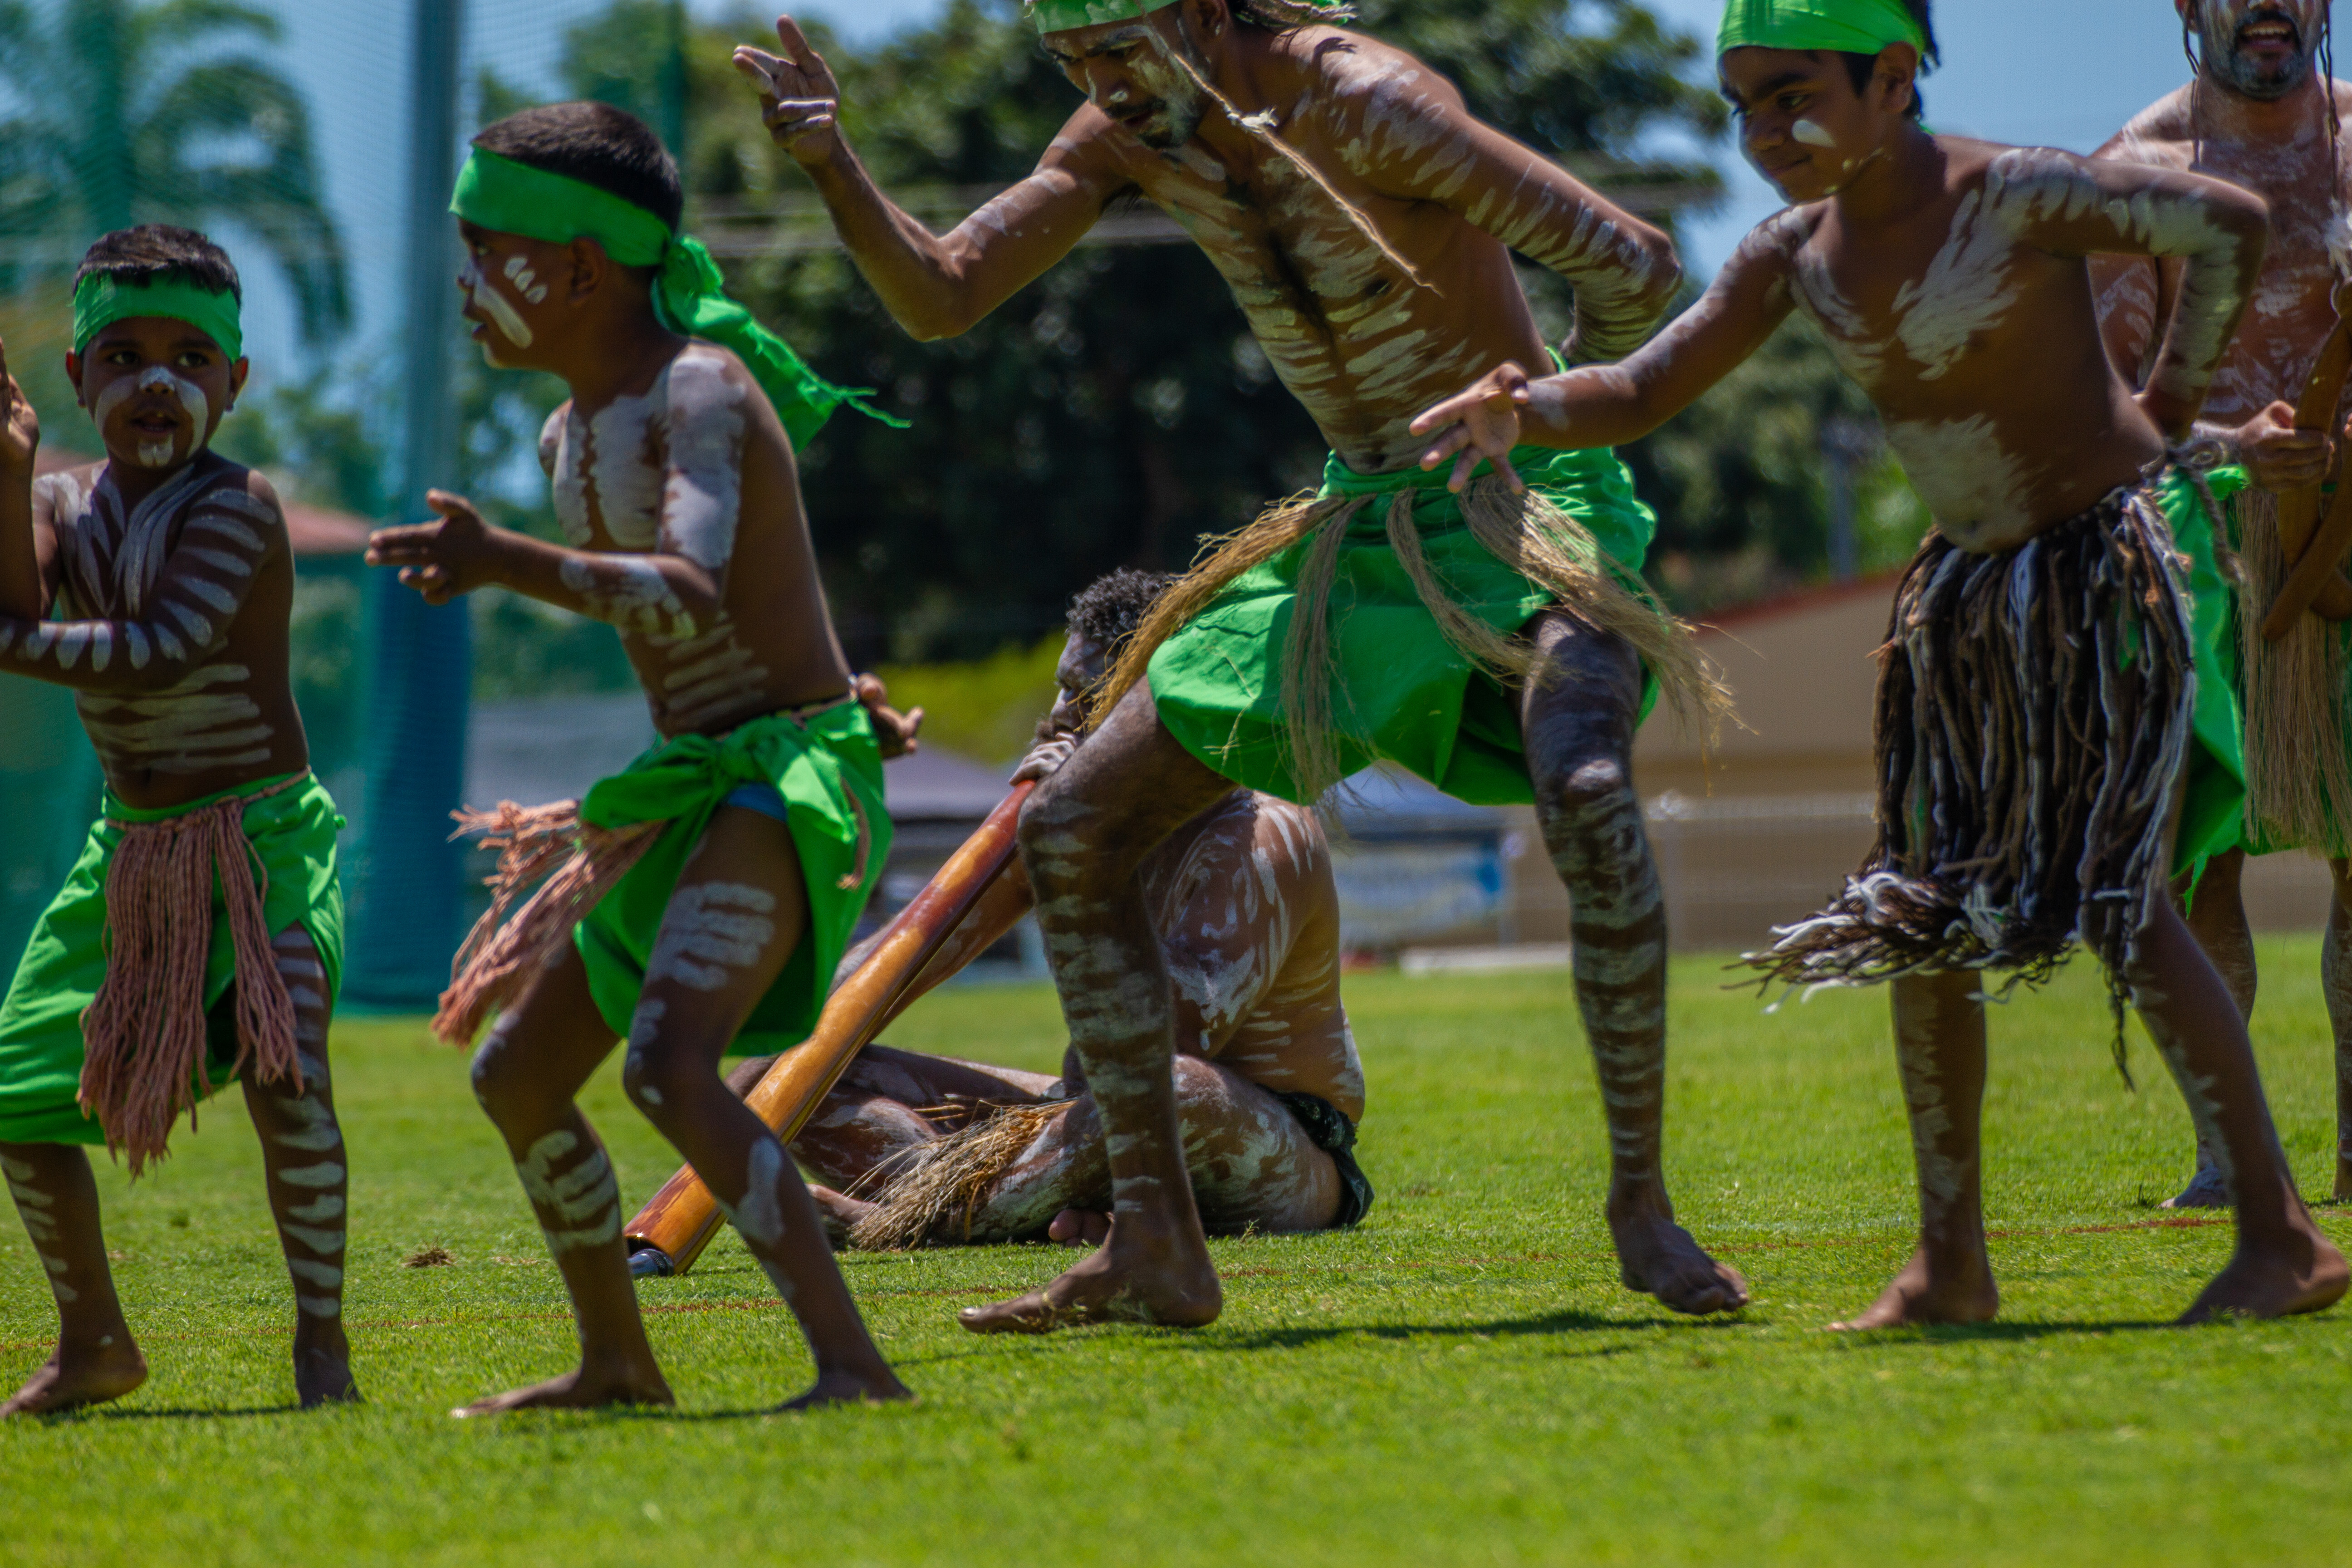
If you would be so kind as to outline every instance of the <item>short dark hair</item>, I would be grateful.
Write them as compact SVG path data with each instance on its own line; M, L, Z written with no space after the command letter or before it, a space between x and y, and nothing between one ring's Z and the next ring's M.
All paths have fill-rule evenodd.
M163 281L184 281L213 293L227 293L242 304L241 284L236 269L226 252L201 232L166 224L147 224L107 233L88 249L71 282L74 288L92 275L140 285Z
M1172 574L1121 567L1097 579L1074 597L1068 610L1068 630L1101 646L1109 654L1136 631L1153 604L1175 579Z
M1907 111L1908 117L1916 121L1924 118L1924 100L1917 84L1917 77L1927 75L1941 59L1930 14L1932 0L1904 0L1904 4L1920 27L1926 45L1913 85L1913 100ZM1874 72L1876 55L1841 51L1853 89L1858 96L1865 90Z
M676 231L683 216L684 191L677 163L652 129L635 116L599 101L576 101L527 109L489 125L473 139L473 145L527 166L581 181L649 211Z
M1352 4L1318 5L1311 0L1232 0L1231 13L1242 26L1275 32L1287 31L1308 26L1336 25L1354 20L1357 13Z

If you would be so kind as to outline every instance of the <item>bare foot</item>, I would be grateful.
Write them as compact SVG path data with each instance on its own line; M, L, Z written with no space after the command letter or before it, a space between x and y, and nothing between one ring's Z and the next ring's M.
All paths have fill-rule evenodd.
M350 1369L348 1343L339 1321L324 1321L305 1317L298 1319L294 1350L295 1380L299 1405L308 1411L331 1403L362 1403L362 1397Z
M2189 1184L2179 1194L2164 1202L2160 1206L2171 1210L2200 1209L2225 1209L2231 1206L2232 1201L2226 1184L2216 1167L2200 1164ZM2339 1189L2343 1180L2339 1173Z
M1621 1266L1621 1280L1628 1289L1653 1296L1674 1311L1695 1315L1738 1310L1748 1305L1750 1292L1739 1272L1711 1258L1674 1219L1662 1196L1623 1200L1612 1193L1607 1215Z
M2339 1153L2336 1163L2336 1175L2332 1197L2336 1203L2352 1202L2352 1159Z
M1930 1323L1975 1323L1991 1321L1998 1311L1999 1293L1982 1254L1968 1264L1932 1269L1924 1247L1914 1254L1869 1309L1855 1318L1828 1325L1832 1331L1858 1331Z
M2296 1203L2291 1224L2295 1241L2285 1247L2250 1248L2242 1238L2230 1264L2211 1280L2178 1323L2189 1326L2230 1316L2265 1319L2321 1310L2343 1297L2352 1278L2343 1256Z
M450 1412L453 1416L462 1419L537 1408L592 1408L622 1405L672 1406L676 1399L658 1371L649 1366L640 1371L614 1369L593 1373L585 1364L572 1373L533 1386L509 1391Z
M1132 1222L1113 1226L1104 1246L1041 1289L1009 1301L961 1310L957 1321L975 1333L1046 1333L1063 1327L1119 1321L1192 1327L1213 1322L1222 1310L1222 1288L1203 1247L1180 1245L1173 1237L1156 1237Z
M4 1405L0 1405L0 1418L49 1415L111 1401L128 1394L146 1382L148 1372L144 1358L126 1334L95 1349L77 1350L69 1360L63 1346Z
M1062 1245L1075 1247L1099 1247L1108 1241L1111 1228L1109 1215L1101 1212L1072 1208L1061 1211L1051 1223L1048 1233L1049 1239Z
M809 1391L779 1407L784 1413L812 1410L842 1404L911 1402L915 1395L885 1367L878 1374L839 1371L824 1373Z
M852 1245L851 1233L856 1225L878 1207L877 1204L850 1197L832 1188L811 1182L807 1189L817 1206L821 1222L830 1243L836 1251L849 1249Z

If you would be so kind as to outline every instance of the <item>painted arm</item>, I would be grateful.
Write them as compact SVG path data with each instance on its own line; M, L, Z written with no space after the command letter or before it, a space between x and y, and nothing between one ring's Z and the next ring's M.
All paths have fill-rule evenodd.
M47 609L50 592L37 531L34 494L36 464L40 431L37 413L6 366L4 346L0 346L0 612L32 619L39 617Z
M1690 405L1759 349L1794 308L1789 273L1791 236L1783 215L1751 232L1703 297L1656 338L1621 364L1581 367L1534 380L1510 363L1415 418L1412 430L1433 438L1421 464L1431 470L1450 457L1456 459L1449 488L1463 490L1481 458L1491 460L1516 489L1524 488L1507 458L1514 445L1529 444L1569 449L1618 446L1644 437Z
M2015 149L1996 158L1987 172L1986 214L2005 221L2019 242L2060 257L2122 256L2179 259L2180 267L2171 310L2151 356L2145 359L2141 404L2168 437L2178 439L2188 433L2252 293L2268 238L2268 209L2262 198L2229 184L2197 174L2126 163L2091 160L2047 149Z
M1337 110L1350 121L1335 139L1343 163L1387 195L1440 204L1511 248L1563 276L1575 289L1576 321L1564 353L1572 361L1618 360L1638 349L1670 305L1682 270L1672 242L1662 231L1631 216L1552 163L1471 115L1454 84L1424 68L1377 75L1367 87L1340 92Z
M920 342L960 335L1063 258L1100 217L1105 203L1129 183L1093 150L1108 121L1089 105L1074 116L1031 176L1001 194L942 237L888 199L849 146L837 123L840 89L829 68L787 16L777 22L781 56L746 46L736 50L735 64L760 89L763 119L777 144L791 153L814 184L852 259L901 326Z
M138 614L121 618L56 620L15 616L0 616L0 670L90 693L140 693L171 689L225 645L273 548L283 548L285 523L276 497L266 480L249 472L241 482L224 482L191 506L178 538Z
M441 521L378 531L371 537L368 562L400 568L400 580L436 605L493 584L614 626L626 634L688 639L709 626L722 607L739 516L749 378L730 365L689 351L675 361L668 374L667 417L656 546L649 552L600 552L562 546L488 524L467 498L435 489L426 498ZM542 462L552 465L551 449L542 437Z

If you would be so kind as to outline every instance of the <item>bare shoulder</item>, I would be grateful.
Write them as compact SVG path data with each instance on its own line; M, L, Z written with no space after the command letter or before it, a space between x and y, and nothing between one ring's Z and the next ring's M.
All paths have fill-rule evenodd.
M1374 38L1332 27L1306 27L1281 36L1269 47L1292 79L1287 85L1300 99L1311 101L1328 123L1366 133L1393 132L1415 121L1466 113L1466 103L1457 87L1444 75L1404 50Z
M2093 155L2102 159L2155 165L2184 171L2193 167L2196 142L2191 117L2191 92L2186 86L2143 110L2098 148Z
M681 417L703 417L729 410L739 410L747 401L761 395L761 389L747 366L734 353L718 344L700 340L690 340L672 360L665 374L667 405L674 421Z
M32 485L37 517L44 507L51 518L69 520L86 510L106 462L102 459L37 476Z
M1253 816L1251 838L1255 850L1286 876L1306 876L1328 864L1328 841L1313 810L1260 792L1243 792L1235 797Z
M543 471L551 476L554 473L561 441L572 408L572 401L567 398L553 409L542 426L538 446L539 459Z
M1725 268L1726 276L1735 276L1743 271L1786 271L1818 233L1831 207L1825 201L1782 208L1750 230L1733 252Z
M218 467L188 506L190 517L234 518L257 530L273 551L283 545L289 533L282 501L272 482L260 471L224 459L216 459Z

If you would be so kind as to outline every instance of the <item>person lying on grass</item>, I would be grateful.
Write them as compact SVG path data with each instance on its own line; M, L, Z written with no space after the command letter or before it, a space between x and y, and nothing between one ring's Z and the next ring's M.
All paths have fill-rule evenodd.
M1339 994L1339 913L1327 841L1311 810L1237 787L1163 839L1143 863L1142 879L1174 990L1177 1105L1194 1199L1210 1232L1298 1232L1354 1226L1374 1196L1351 1152L1365 1104L1362 1072ZM1099 1246L1108 1235L1112 1190L1100 1120L1075 1050L1066 1054L1061 1078L875 1046L862 1053L790 1148L802 1166L865 1197L814 1189L837 1236L864 1247L1036 1239ZM1046 778L1080 747L1087 697L1170 579L1123 569L1094 583L1072 602L1057 701L1014 779ZM1003 935L1036 901L1018 862L992 889L930 968L943 976ZM745 1062L729 1082L747 1094L769 1062Z
M2183 1319L2314 1311L2344 1294L2346 1262L2313 1223L2290 1182L2239 1011L2167 895L2173 865L2235 838L2237 721L2215 657L2226 606L2213 562L2212 479L2168 464L2168 442L2186 437L2257 274L2266 237L2261 199L2203 176L1927 133L1914 79L1934 54L1927 0L1731 0L1719 37L1719 75L1750 159L1794 205L1756 229L1693 310L1625 363L1534 380L1509 363L1414 422L1456 485L1523 442L1544 447L1618 445L1654 429L1738 365L1795 309L1819 324L1844 369L1874 397L1894 447L1937 521L1899 586L1878 695L1879 842L1841 899L1751 960L1769 978L1802 984L1894 981L1895 1035L1918 1168L1923 1234L1918 1252L1853 1327L1990 1319L1998 1304L1981 1220L1979 1114L1985 1072L1985 972L2040 980L2082 939L2106 965L2120 1056L2124 1005L2136 1005L2230 1177L2238 1205L2238 1250ZM2088 287L2085 258L2099 252L2179 258L2179 289L2143 392L2135 395L2108 363Z
M0 1165L60 1310L58 1349L0 1413L34 1415L121 1397L148 1374L111 1279L87 1144L128 1153L133 1177L163 1155L177 1117L234 1076L260 1139L267 1191L294 1290L294 1384L303 1407L357 1398L341 1319L348 1163L331 1090L327 1037L343 962L335 805L314 777L288 672L294 565L281 507L266 479L208 450L245 384L238 276L227 254L195 231L152 224L101 237L74 278L74 346L66 369L106 448L102 462L34 479L39 424L13 377L0 384L0 670L68 687L105 773L100 815L68 881L36 926L0 1010Z
M942 237L889 203L845 140L839 83L788 16L778 21L779 53L739 49L773 137L812 177L852 258L901 325L926 340L962 333L1059 262L1124 197L1150 199L1178 220L1223 277L1274 368L1331 447L1319 493L1273 505L1171 587L1106 679L1089 742L1028 799L1020 833L1047 955L1105 1131L1118 1223L1104 1247L1034 1292L958 1315L975 1332L1037 1332L1103 1320L1196 1325L1214 1320L1223 1300L1189 1184L1177 1108L1173 1000L1141 870L1160 842L1242 786L1305 805L1356 769L1386 759L1473 803L1532 803L1570 904L1579 1011L1612 1138L1605 1211L1625 1286L1688 1314L1738 1310L1748 1289L1676 1221L1663 1167L1667 920L1632 775L1633 739L1655 699L1705 725L1728 703L1688 635L1657 605L1638 575L1657 523L1612 453L1531 453L1530 492L1453 497L1415 466L1412 416L1486 365L1549 352L1511 260L1516 250L1564 277L1577 295L1567 359L1612 360L1640 344L1671 300L1680 270L1668 237L1469 112L1459 90L1421 60L1346 26L1353 7L1326 0L1030 0L1044 49L1085 98L1029 175Z
M466 316L490 364L553 373L572 393L549 421L541 446L565 545L488 527L463 497L434 492L440 521L378 531L368 553L433 603L497 585L614 624L647 695L661 743L576 803L532 812L508 804L477 820L505 850L493 908L469 942L436 1026L448 1039L469 1042L488 1013L504 1008L473 1063L474 1089L507 1143L572 1297L583 1345L577 1371L484 1401L459 1415L537 1406L671 1403L634 1300L612 1163L574 1100L579 1088L624 1037L626 1093L695 1168L798 1319L816 1363L816 1384L790 1406L909 1397L866 1331L800 1175L774 1136L723 1088L717 1063L738 1040L803 1038L887 855L880 750L829 620L798 489L794 450L846 395L824 385L722 292L709 253L677 233L683 198L675 163L646 125L602 104L574 103L525 110L479 134L452 203L467 251ZM517 892L568 850L571 858L510 923L499 927Z

